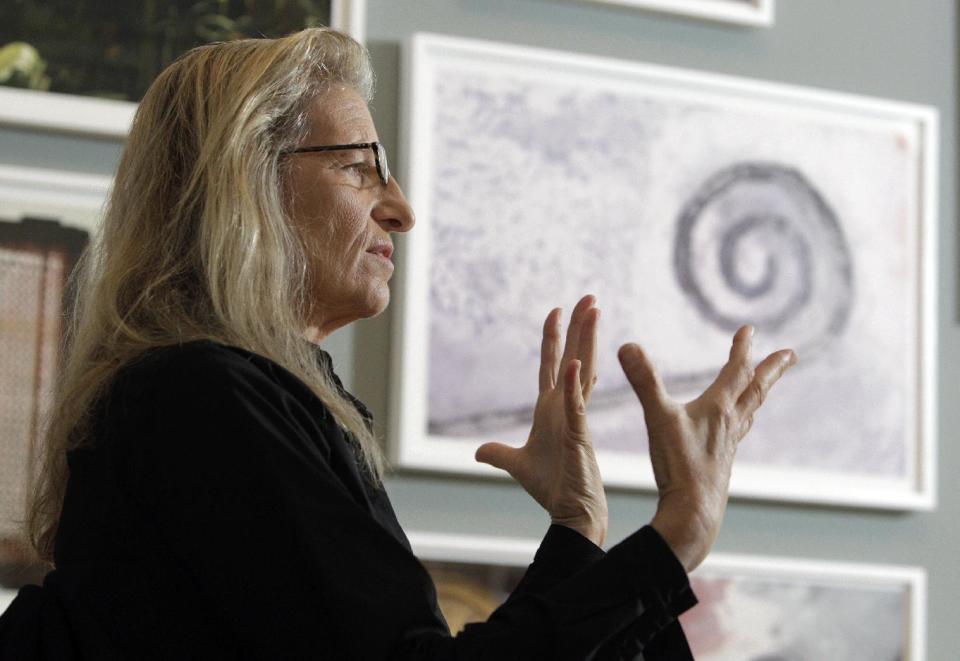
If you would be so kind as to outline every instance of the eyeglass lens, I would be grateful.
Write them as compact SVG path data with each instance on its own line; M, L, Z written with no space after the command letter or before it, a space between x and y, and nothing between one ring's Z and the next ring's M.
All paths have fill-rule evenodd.
M386 152L385 148L379 143L375 143L375 153L378 170L381 180L384 185L387 185L389 181L390 175Z

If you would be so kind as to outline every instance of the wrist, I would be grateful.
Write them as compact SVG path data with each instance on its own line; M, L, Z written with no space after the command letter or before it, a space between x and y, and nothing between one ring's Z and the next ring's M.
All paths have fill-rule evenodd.
M597 546L602 548L606 535L607 527L605 523L590 523L570 521L556 518L551 518L551 523L565 526L579 533Z
M658 511L649 524L663 538L687 573L691 572L699 563L698 542L696 535L690 533L689 526L678 523L675 518L665 515Z

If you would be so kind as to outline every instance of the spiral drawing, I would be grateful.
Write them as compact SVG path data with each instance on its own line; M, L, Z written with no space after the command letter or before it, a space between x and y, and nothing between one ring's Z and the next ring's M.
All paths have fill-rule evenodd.
M677 221L673 258L675 280L703 320L729 333L749 322L766 337L781 339L805 356L807 363L834 338L840 335L848 321L854 295L853 267L850 250L838 218L824 198L799 170L785 165L763 162L744 162L728 166L712 175L683 206ZM673 375L673 382L701 382L700 375Z

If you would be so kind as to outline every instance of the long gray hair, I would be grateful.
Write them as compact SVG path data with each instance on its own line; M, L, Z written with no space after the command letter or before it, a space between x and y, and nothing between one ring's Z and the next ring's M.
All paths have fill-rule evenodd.
M279 39L248 39L204 45L187 52L159 75L139 104L102 221L71 277L70 321L63 341L60 377L41 450L39 468L30 493L25 531L39 556L50 563L68 478L67 451L94 441L89 430L92 408L120 368L151 348L204 339L244 348L275 361L307 384L357 442L362 464L379 485L387 466L383 450L355 407L339 393L303 334L310 313L306 247L290 218L286 190L287 172L279 153L306 139L308 105L333 82L352 86L369 102L375 84L366 49L348 36L327 28L310 28Z

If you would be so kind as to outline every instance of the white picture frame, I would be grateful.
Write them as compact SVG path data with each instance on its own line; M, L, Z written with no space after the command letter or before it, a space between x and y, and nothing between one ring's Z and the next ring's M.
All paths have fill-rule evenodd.
M689 117L690 107L714 114L701 124L712 127L692 152L686 142L665 145L653 142L645 150L670 154L691 171L735 151L739 158L754 161L750 145L737 144L738 136L757 130L758 145L767 127L806 127L794 137L762 148L780 158L790 157L791 149L806 149L796 161L827 169L842 165L832 155L828 162L817 147L828 135L850 136L859 144L882 143L903 174L878 190L896 189L905 206L902 236L886 237L883 245L908 264L909 275L897 285L903 297L889 299L883 305L860 303L847 315L858 333L868 331L879 342L886 332L879 317L888 305L904 318L894 360L901 361L908 377L890 382L890 388L905 388L904 412L896 432L890 432L891 456L897 455L897 467L879 466L873 474L865 468L876 449L870 438L839 445L840 440L819 432L800 437L805 443L808 438L829 451L803 451L803 444L781 445L790 434L801 434L800 423L831 424L825 415L844 417L859 411L817 385L808 391L827 398L827 408L819 411L797 409L771 434L757 441L763 424L773 424L782 413L770 413L805 395L790 390L805 384L798 370L806 363L820 366L821 380L838 374L813 350L814 344L786 345L799 350L800 363L777 385L775 393L758 413L752 436L741 445L731 484L732 497L897 510L927 510L936 506L936 235L937 235L938 112L933 107L605 58L436 35L415 34L405 47L402 110L403 181L419 222L413 232L399 239L396 280L388 445L395 466L410 469L506 478L508 475L474 459L475 448L490 440L522 445L532 416L541 325L550 307L564 305L567 312L582 293L597 293L579 288L576 298L552 291L568 278L562 267L532 286L528 270L521 273L527 280L502 271L515 267L497 262L501 253L540 258L541 248L531 248L538 236L563 232L534 218L562 214L573 205L591 205L594 196L564 197L579 192L564 183L546 193L535 187L553 171L533 152L548 141L529 118L543 107L514 109L510 120L522 123L530 135L504 146L497 136L488 138L485 127L441 144L443 133L475 130L462 118L469 104L455 94L494 95L496 105L522 86L541 105L564 95L593 94L616 99L611 104L656 104L662 117ZM656 488L645 448L641 451L603 448L605 436L594 427L594 441L606 486L650 490ZM461 342L446 332L458 326L457 312L430 312L438 299L430 299L434 275L454 273L460 279L443 291L462 303L466 314L487 317L491 330L475 343L484 348L482 357L469 339ZM443 244L439 263L434 253L438 220L458 214L456 222L478 223L477 236L508 219L510 240L502 245L492 239ZM663 213L656 218L686 218L678 212L689 207L690 194L700 187L683 188L687 207L663 191L683 187L673 179L662 182L651 175L644 182L644 205L652 198ZM581 236L598 237L611 231L602 225L590 233L562 235L566 252L551 253L545 258L601 265L598 268L611 269L611 259L578 251L575 241ZM490 423L490 433L429 431L439 427L435 410L462 412ZM873 199L856 192L877 190L876 181L846 175L859 169L843 169L845 178L830 178L831 193L845 201ZM501 158L520 183L505 181L508 189L502 196L483 185L496 174L492 165L480 175L486 179L463 179L467 167L485 167ZM604 345L604 327L618 322L607 313L601 322L601 380L620 378L626 384L614 356L616 343ZM670 355L677 333L655 330L647 321L644 332L656 365L660 356ZM497 420L498 410L491 404L490 413L467 410L485 399L524 402L525 420L515 410ZM779 335L759 329L754 351L759 356L784 347L774 344ZM729 346L732 331L718 336L710 354L723 359L710 364L710 372L719 371ZM439 149L463 149L463 162L445 162L443 178L436 176ZM636 408L630 414L633 427L644 430L639 406L631 393L621 388L621 405ZM661 178L684 167L664 168L645 153L638 157L645 172L655 172ZM865 288L864 302L874 295L869 288L877 286L871 271L849 270ZM874 250L875 229L851 224L861 243ZM842 208L858 222L875 221L859 202ZM461 86L445 98L444 113L439 119L438 85ZM706 328L699 312L671 330ZM856 252L857 264L881 264L873 253ZM601 396L598 388L591 403L591 425L596 425ZM633 261L671 259L668 247ZM657 310L673 310L680 298L654 301ZM448 238L466 236L450 223L440 226ZM475 276L463 275L484 258L495 265L486 271L474 267ZM654 279L658 286L650 291L679 291L679 286ZM486 272L500 284L479 293ZM604 179L589 180L582 187L585 191L608 185ZM617 217L599 202L598 217ZM853 365L845 365L850 379L862 378ZM556 120L578 140L575 125ZM484 115L483 127L505 119ZM674 230L651 225L655 237ZM700 124L671 124L693 132ZM634 121L633 131L646 131L644 121ZM500 351L502 342L511 342L512 353ZM630 207L629 213L645 214L646 207ZM600 298L601 309L612 304L609 296ZM726 125L739 127L736 133L724 134ZM601 136L606 146L618 136ZM612 191L626 200L632 192ZM753 459L750 453L766 453L769 457ZM846 424L861 425L861 414ZM510 429L495 426L509 418ZM635 336L617 338L621 341L642 340ZM497 209L497 215L488 217L488 207ZM688 354L674 356L679 361L689 360ZM537 179L526 175L536 167ZM901 138L905 139L902 156L899 151Z
M927 571L921 567L873 563L857 563L746 554L711 553L689 578L700 603L679 617L696 658L702 661L738 661L744 658L782 658L776 654L792 644L790 658L822 658L813 648L799 649L796 645L819 645L837 658L901 658L905 661L926 661ZM484 567L514 567L517 579L533 559L539 543L536 539L409 531L407 535L414 553L429 569L438 565L476 565ZM854 657L839 652L846 645L862 656ZM497 585L486 593L504 592L505 585ZM876 656L867 648L875 645Z
M0 164L0 208L5 219L14 220L27 216L57 219L62 225L86 230L92 237L98 226L113 183L113 176L97 175L50 169Z
M331 26L349 34L356 40L362 44L366 43L366 0L331 0Z
M126 139L138 104L133 102L0 86L0 125L38 130L45 130L112 139ZM331 26L348 33L361 43L365 43L366 19L366 0L331 0Z
M630 7L669 14L688 16L711 21L737 24L755 27L771 27L775 22L775 0L583 0L589 2Z

